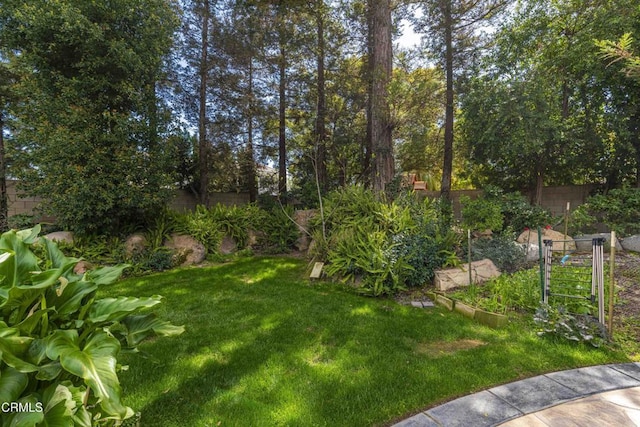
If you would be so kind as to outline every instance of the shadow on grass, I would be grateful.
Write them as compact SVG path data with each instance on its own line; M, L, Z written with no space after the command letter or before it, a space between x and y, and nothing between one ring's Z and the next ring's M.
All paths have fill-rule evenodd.
M382 424L435 403L496 384L555 369L610 361L611 356L605 352L576 350L565 344L544 342L529 334L519 334L515 326L499 331L491 330L439 309L421 310L397 305L392 301L359 297L330 285L311 285L300 279L305 262L276 258L244 260L208 269L185 270L126 281L114 290L143 295L161 294L166 296L163 316L187 327L183 336L146 343L143 349L158 358L159 364L130 359L130 373L121 375L127 403L142 412L142 425L155 426L256 425L345 426ZM477 339L485 344L441 354L423 351L438 342Z

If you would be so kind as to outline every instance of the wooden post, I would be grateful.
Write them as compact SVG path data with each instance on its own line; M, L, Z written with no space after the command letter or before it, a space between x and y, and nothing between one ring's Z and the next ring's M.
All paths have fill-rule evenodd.
M613 337L613 323L614 301L615 284L614 281L615 259L616 247L616 235L614 230L611 233L610 266L610 270L609 275L610 282L609 297L609 307L608 326L608 330L609 338L612 339Z
M570 202L567 202L564 220L564 234L563 241L564 239L563 246L563 256L566 255L566 249L567 241L566 243L567 238L568 228L569 215L570 209Z
M472 250L471 235L471 231L472 230L468 229L468 262L469 282L469 287L473 286L472 273L472 266L471 268L472 256L471 252Z

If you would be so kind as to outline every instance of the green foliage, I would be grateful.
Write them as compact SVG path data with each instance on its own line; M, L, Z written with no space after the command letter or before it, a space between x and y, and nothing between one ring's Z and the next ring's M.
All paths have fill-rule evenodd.
M622 236L630 235L640 233L640 189L635 188L612 189L606 194L601 194L592 196L587 199L586 203L578 207L572 214L571 222L573 227L583 231L595 231L594 227L596 223L604 223L612 230Z
M142 341L151 336L167 336L180 334L183 330L142 311L160 303L160 296L144 298L124 297L99 299L95 296L100 287L111 284L119 278L126 265L100 268L79 276L72 271L79 259L65 257L55 243L39 237L39 227L29 230L6 232L0 238L0 272L4 280L0 284L0 376L2 401L43 404L40 412L17 412L4 415L3 425L117 425L119 421L132 416L133 411L121 403L121 388L119 383L117 358L121 350L134 351ZM39 260L31 249L39 246L45 258Z
M526 265L526 255L524 247L516 243L512 235L505 234L494 237L490 239L484 238L477 239L472 242L472 260L475 261L487 258L493 261L501 272L505 272L512 273L521 269Z
M486 310L498 313L505 313L516 310L532 313L538 308L541 298L539 276L539 270L535 268L534 269L522 270L512 274L503 274L487 282L481 286L477 286L454 294L456 298L459 298L471 304Z
M18 214L8 217L8 224L10 228L18 230L32 227L35 225L34 220L34 216L30 214L22 213L24 214Z
M180 217L176 226L176 231L190 235L199 242L203 244L209 253L213 254L218 252L223 236L213 219L209 215L208 210L203 205L198 205L194 211L188 212Z
M533 229L539 226L544 226L550 223L552 219L550 212L539 206L531 205L519 192L507 193L495 186L487 185L482 196L472 201L467 197L461 197L463 222L463 227L475 230L484 230L488 228L495 232L507 231L519 233L527 228Z
M500 207L504 220L504 228L519 233L527 228L533 229L547 225L552 221L552 214L541 206L532 205L518 192L506 193L500 188L493 186L486 186L484 190L485 197L496 202Z
M356 187L341 189L328 195L324 204L327 221L327 241L323 240L319 228L314 231L316 242L316 255L326 253L327 271L329 275L358 283L361 291L374 295L391 294L407 287L422 286L433 279L435 269L439 268L450 256L457 239L455 234L440 226L439 204L428 199L420 201L411 193L400 193L394 202L388 203L378 200L372 192Z
M483 231L488 229L497 232L501 231L503 226L503 216L501 210L501 206L493 200L480 197L472 201L468 196L463 196L459 198L462 206L462 225L465 229L478 230Z
M553 307L543 303L536 312L534 319L536 323L541 329L538 335L547 335L558 336L571 341L580 342L585 342L595 347L599 347L608 341L605 327L596 318L589 314L572 314L563 306Z
M261 231L257 242L262 246L265 251L269 253L285 253L291 250L299 236L299 232L297 226L292 220L293 212L293 208L289 206L274 206L271 210L258 213L258 219L261 221L259 226L255 227Z
M44 197L43 210L55 217L60 225L66 229L85 234L114 232L145 214L162 208L170 196L174 182L172 160L163 140L168 132L166 109L156 92L163 77L163 57L169 53L174 31L178 24L175 3L167 0L146 0L139 2L118 0L111 3L71 1L4 2L0 15L1 56L19 73L14 90L20 101L11 112L16 118L8 146L12 153L12 174L19 178L21 187L28 195Z

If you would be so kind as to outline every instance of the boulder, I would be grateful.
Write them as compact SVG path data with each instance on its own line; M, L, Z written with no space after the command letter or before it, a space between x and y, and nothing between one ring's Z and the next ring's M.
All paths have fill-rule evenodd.
M296 242L295 245L298 251L302 251L303 252L308 250L311 241L311 237L308 233L310 220L316 215L317 211L309 209L311 210L298 210L294 212L293 218L298 228L299 233L299 237Z
M93 267L89 262L82 260L81 259L74 267L73 271L75 274L82 275L93 268Z
M141 234L137 233L131 235L127 237L124 243L125 251L127 257L131 257L133 254L137 254L142 253L147 245L147 240L145 236Z
M636 252L640 252L640 235L635 235L626 237L622 240L622 244L621 244L624 250L629 251Z
M465 263L456 268L435 271L435 286L437 290L444 291L457 287L465 286L469 286L469 264ZM474 284L482 283L501 274L493 262L489 259L484 259L479 261L475 261L471 263L471 271Z
M592 251L593 244L592 242L594 238L605 238L604 249L605 252L608 251L611 245L611 233L601 233L597 234L588 234L584 235L576 236L574 238L578 252L582 252L591 253ZM623 250L623 246L622 246L616 237L616 250L620 251Z
M529 262L539 261L540 257L540 253L538 244L536 243L531 242L529 243L519 243L524 250L526 255L526 261Z
M544 228L546 229L542 229L542 241L547 240L553 240L553 245L552 247L554 251L564 251L562 250L572 251L576 249L575 243L571 237L551 229ZM517 238L517 242L521 243L538 245L538 234L536 230L526 230Z
M72 245L74 244L74 236L72 232L66 231L60 231L56 232L50 233L44 236L46 238L52 241L54 241L60 243L64 243Z
M173 234L164 246L169 249L174 251L177 257L184 260L181 264L181 266L185 266L198 264L204 261L207 252L205 246L189 235Z
M220 244L219 252L223 255L228 255L233 253L237 251L237 244L235 240L230 236L228 235L224 235Z

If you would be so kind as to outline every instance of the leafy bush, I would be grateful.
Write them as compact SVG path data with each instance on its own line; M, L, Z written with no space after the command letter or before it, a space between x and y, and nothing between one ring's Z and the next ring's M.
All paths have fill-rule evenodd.
M501 231L503 227L503 216L500 205L496 201L482 197L472 200L468 196L463 196L459 198L462 206L462 225L465 229L478 230L480 231L488 229L497 232Z
M321 241L317 244L317 254L327 253L326 259L329 263L327 270L329 275L355 281L359 280L361 290L374 295L389 294L409 286L422 286L433 278L435 269L440 267L451 254L452 246L457 240L457 236L447 230L441 230L438 204L430 199L418 200L414 195L401 193L393 203L386 203L377 199L372 192L356 187L342 189L328 195L326 203L327 239L325 243L317 229L313 235Z
M552 222L552 216L550 212L540 206L532 205L519 193L510 193L504 194L500 192L495 193L491 193L492 189L489 189L489 197L495 197L500 205L504 220L504 228L519 233L527 228L534 229L538 227L542 227Z
M140 311L159 304L161 296L143 298L125 297L99 299L96 295L99 287L115 282L127 265L101 268L79 275L72 272L79 259L65 257L54 242L38 237L41 228L36 227L30 230L6 232L0 238L0 274L4 279L0 284L0 401L26 403L42 410L35 412L17 412L4 414L3 425L118 425L119 421L133 416L132 409L122 404L117 359L121 350L135 351L137 346L148 337L156 335L170 336L182 333L183 329L156 318L154 314L139 314ZM36 245L45 256L40 260L32 250Z
M607 335L605 327L594 317L588 314L572 314L564 306L553 307L544 303L538 309L534 317L535 322L541 329L538 335L547 335L558 336L571 341L581 342L585 342L595 347L599 347L607 342Z
M261 224L259 228L262 232L257 242L269 253L283 253L288 252L292 248L299 236L299 232L297 226L292 220L293 212L293 208L288 206L283 207L279 206L275 206L269 211L264 211L260 218Z
M526 252L523 247L515 242L513 236L509 235L499 235L490 239L484 238L477 239L472 242L472 260L475 261L487 258L491 260L501 271L511 273L521 269L526 265Z
M17 214L9 217L8 222L9 228L18 230L32 227L35 225L34 220L34 216L30 214L23 213L21 214Z
M219 250L220 245L222 241L223 235L213 217L209 213L205 206L198 205L194 211L187 213L181 217L176 226L176 231L186 233L204 245L208 253L212 254L216 254Z
M574 227L586 232L595 231L594 227L597 222L603 223L621 236L626 236L640 233L640 189L634 188L625 188L623 189L614 189L610 191L605 195L598 195L592 196L587 199L586 203L578 207L572 214L572 218L571 222Z
M486 186L483 195L463 208L463 222L466 214L469 219L465 227L474 230L482 230L488 228L495 232L503 231L520 233L526 228L532 229L549 224L552 220L552 214L542 207L532 205L519 193L506 193L496 186ZM486 225L492 225L497 228L486 227L481 228Z

